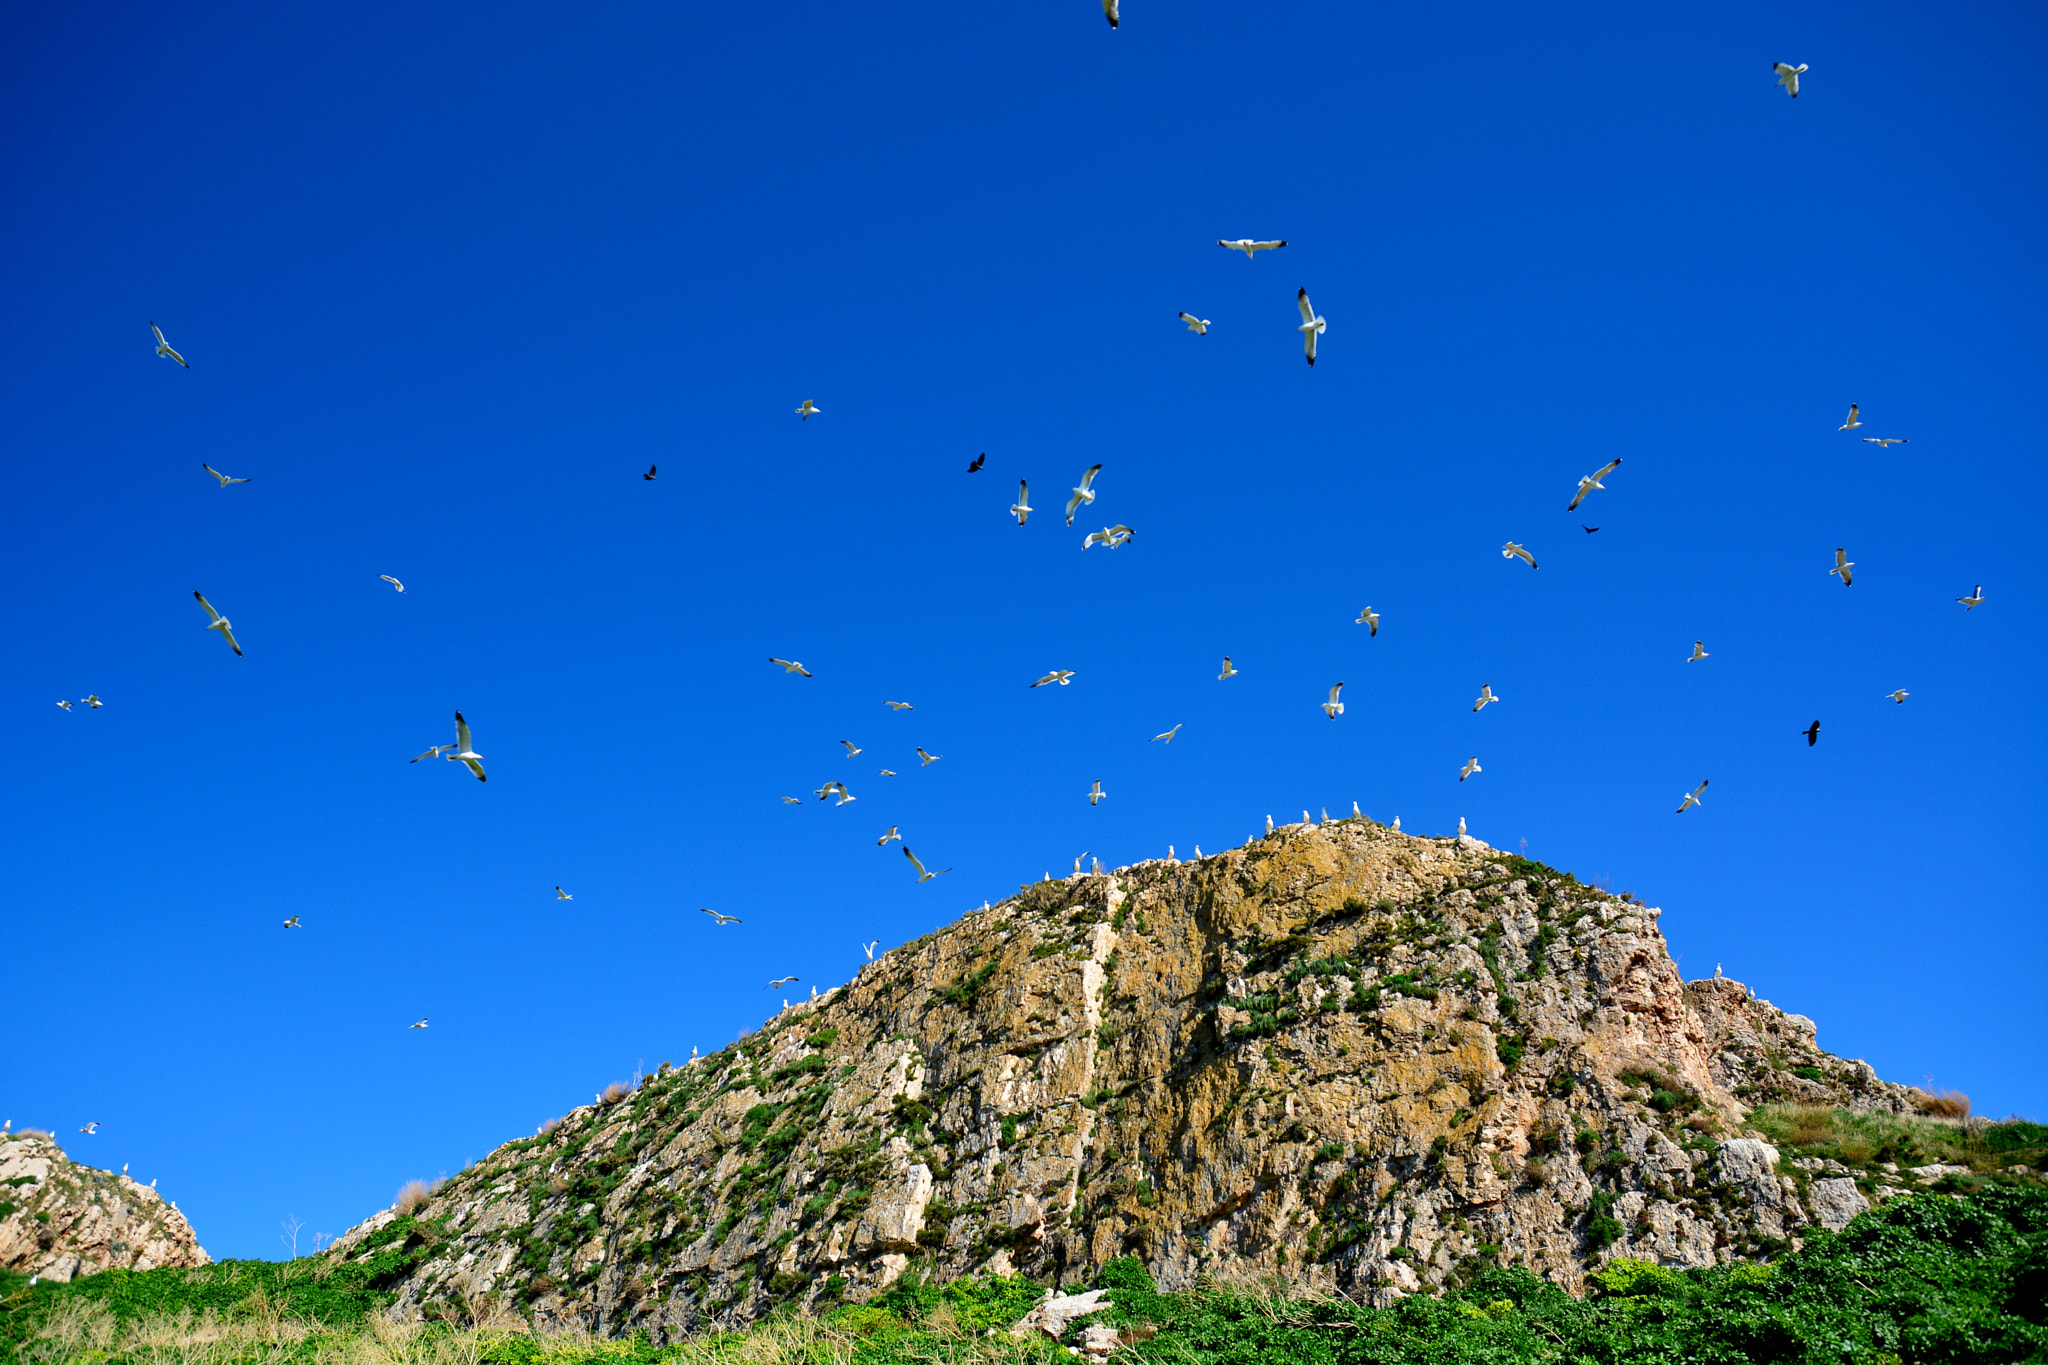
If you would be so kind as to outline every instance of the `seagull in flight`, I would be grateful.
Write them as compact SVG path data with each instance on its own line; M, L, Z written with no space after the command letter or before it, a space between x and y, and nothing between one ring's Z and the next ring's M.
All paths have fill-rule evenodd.
M1063 686L1069 685L1069 681L1074 674L1074 670L1056 670L1048 673L1028 686L1034 688L1053 683Z
M913 704L905 703L894 701L885 701L885 705L897 711L903 711L915 709Z
M1682 803L1676 813L1683 814L1685 810L1693 806L1702 804L1700 796L1709 784L1707 780L1702 782L1693 792L1682 797Z
M409 762L414 763L426 759L438 757L459 747L452 744L445 746L435 746L417 756Z
M879 775L887 777L892 777L896 775L895 771L885 768L881 768L877 770Z
M915 750L921 760L921 766L928 766L933 762L940 760L944 756L927 753L921 746L916 746Z
M1093 480L1103 467L1100 462L1083 472L1079 485L1070 490L1072 494L1066 508L1066 523L1070 528L1073 524L1075 511L1083 502L1092 505L1096 495L1092 487Z
M648 481L652 481L656 479L658 466L651 463L648 471L642 475L643 480Z
M1836 564L1834 568L1829 571L1830 576L1839 576L1846 587L1852 585L1852 576L1849 571L1854 567L1854 562L1846 560L1845 550L1839 546L1835 552Z
M918 873L917 882L921 884L953 870L949 867L933 871L927 871L924 865L915 856L906 844L903 850L905 856Z
M1702 641L1696 639L1692 654L1685 661L1692 662L1710 657L1709 652L1704 650Z
M1368 604L1354 623L1365 624L1369 626L1370 638L1376 638L1380 617Z
M1567 508L1568 512L1576 509L1591 491L1604 489L1604 483L1600 481L1619 466L1623 458L1618 457L1590 475L1581 478L1576 492Z
M840 743L847 749L847 756L852 757L864 751L849 741L841 739Z
M189 370L190 366L183 356L169 345L162 332L152 320L150 325L157 341L156 354L160 357L172 359L185 368Z
M874 958L874 948L878 946L879 940L866 943L862 945L868 961L872 962Z
M90 709L100 709L104 705L95 693L82 700Z
M772 980L766 985L766 989L774 989L786 984L800 980L797 976L792 975Z
M457 729L457 742L452 753L443 753L444 760L462 762L482 782L487 780L481 762L481 755L474 752L470 729L459 710L455 714Z
M782 804L800 805L802 804L799 798L785 796L781 798Z
M1817 739L1820 728L1820 722L1816 719L1807 729L1801 732L1807 739L1810 748L1817 744Z
M1260 250L1278 249L1288 245L1287 240L1277 240L1259 241L1251 239L1223 240L1219 239L1218 245L1227 249L1244 251L1248 259L1255 259L1254 253Z
M381 574L377 576L382 580L385 581L393 586L396 592L403 593L405 589L401 581L389 575Z
M1910 694L1907 690L1901 689L1887 695L1888 699L1892 700L1896 703L1902 705Z
M1984 599L1982 592L1981 584L1974 586L1971 595L1954 599L1958 603L1966 606L1966 611L1974 609L1974 606L1980 604Z
M1107 546L1112 549L1119 548L1134 537L1132 529L1125 525L1120 524L1114 527L1107 527L1100 531L1088 533L1084 539L1084 551L1099 543Z
M409 1029L425 1029L429 1027L428 1018L425 1017L408 1026Z
M1472 708L1475 713L1482 711L1485 706L1496 702L1501 699L1493 693L1490 684L1482 686L1482 692Z
M1316 359L1317 339L1326 329L1326 320L1316 313L1303 286L1298 291L1298 307L1304 322L1296 329L1304 335L1306 361L1312 368Z
M1587 526L1582 523L1582 531L1588 534L1596 533L1602 528L1595 526Z
M92 1121L81 1127L78 1131L90 1135L96 1135L97 1129L99 1125L98 1121Z
M1222 663L1222 670L1218 676L1218 680L1226 680L1237 675L1241 671L1234 668L1230 656L1224 656Z
M1509 541L1503 547L1502 552L1503 558L1520 558L1529 564L1533 570L1539 567L1531 554L1519 543Z
M295 915L282 922L283 927L290 929L301 928L300 916Z
M877 847L885 846L887 842L894 840L900 842L901 838L896 825L892 825L884 835L877 840Z
M68 712L72 709L73 703L67 699L59 700L55 703L60 709L64 709Z
M1866 443L1877 444L1886 449L1892 444L1905 444L1910 442L1907 438L1860 438Z
M815 676L799 662L780 659L771 656L769 660L772 664L782 667L786 673L800 674L805 677Z
M1026 524L1029 515L1034 509L1028 505L1028 481L1020 479L1019 492L1016 501L1009 510L1009 514L1013 515L1020 527Z
M208 612L212 620L207 629L219 631L239 657L243 654L231 631L231 624L228 619L220 615L210 604L199 591L195 590L193 596Z
M1461 782L1465 781L1469 776L1483 771L1475 755L1465 764L1459 776Z
M1186 329L1199 335L1206 335L1207 330L1212 324L1210 320L1200 319L1189 313L1183 311L1178 314L1179 319L1188 325Z
M1862 425L1859 414L1859 405L1852 402L1847 418L1837 431L1857 429Z
M1777 79L1776 83L1786 88L1790 97L1796 99L1799 93L1799 76L1808 70L1808 64L1802 63L1796 67L1782 62L1774 62L1773 69Z
M715 925L720 926L727 924L738 924L743 922L739 917L728 915L706 908L700 908L700 912L708 915L713 918Z
M217 479L222 489L233 483L250 482L249 478L228 476L212 468L207 462L202 462L202 468Z
M1184 724L1184 722L1177 724L1168 731L1154 736L1150 742L1165 742L1170 744Z
M982 452L969 465L966 472L978 472L983 468L986 458L986 452Z
M1087 797L1092 807L1098 804L1106 795L1102 788L1100 780L1096 778Z
M1344 705L1338 698L1345 683L1341 681L1330 688L1327 701L1319 705L1330 719L1334 720L1344 712Z
M795 410L802 420L808 421L808 416L821 412L811 399L806 398L799 408Z
M821 801L836 793L839 798L834 805L841 806L857 799L852 796L844 784L835 780L827 783L824 787L816 790L816 794Z
M565 892L561 886L557 885L555 889L559 901L568 901L573 900L573 894Z

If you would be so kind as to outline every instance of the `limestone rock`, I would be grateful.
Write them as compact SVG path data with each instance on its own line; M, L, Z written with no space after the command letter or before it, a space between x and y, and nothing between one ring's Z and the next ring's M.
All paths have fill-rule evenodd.
M1050 1292L1010 1329L1013 1336L1026 1336L1041 1331L1055 1341L1059 1341L1074 1320L1112 1306L1105 1297L1107 1290L1098 1289L1075 1295L1055 1296ZM1113 1340L1117 1329L1106 1328Z
M1838 1232L1856 1217L1869 1210L1870 1204L1851 1177L1835 1177L1813 1181L1809 1197L1815 1223L1829 1231Z
M31 1130L0 1136L0 1268L62 1282L110 1268L146 1270L162 1267L190 1268L212 1263L184 1217L147 1185L71 1161L51 1137Z

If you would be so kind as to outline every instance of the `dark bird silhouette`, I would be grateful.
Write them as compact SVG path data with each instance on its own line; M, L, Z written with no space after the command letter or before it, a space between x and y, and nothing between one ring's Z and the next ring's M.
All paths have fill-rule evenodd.
M1602 528L1590 526L1586 526L1582 523L1582 530L1589 534L1597 532Z
M1817 739L1820 728L1820 722L1816 719L1807 729L1802 732L1806 737L1810 748L1817 743Z
M986 459L986 451L975 458L968 468L967 472L977 472L982 469Z
M644 480L653 481L656 477L657 465L651 463L649 470L642 476Z

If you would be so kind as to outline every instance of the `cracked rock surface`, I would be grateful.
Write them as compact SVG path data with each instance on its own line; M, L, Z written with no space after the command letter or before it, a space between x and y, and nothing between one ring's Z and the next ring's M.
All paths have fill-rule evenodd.
M184 1217L153 1189L123 1176L73 1162L51 1137L34 1131L0 1136L0 1268L62 1282L109 1268L147 1270L163 1267L191 1268L212 1263Z

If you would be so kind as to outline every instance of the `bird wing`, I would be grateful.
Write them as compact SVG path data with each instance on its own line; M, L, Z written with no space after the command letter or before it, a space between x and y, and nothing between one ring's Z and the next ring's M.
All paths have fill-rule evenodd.
M916 857L906 844L903 850L904 855L917 871L921 878L927 875L925 867Z
M461 760L468 769L482 782L487 780L484 770L480 762L473 758L466 758Z
M218 471L213 469L209 464L202 462L202 468L219 480L222 487L226 487L227 477Z
M1317 332L1311 328L1303 331L1305 346L1305 353L1308 365L1313 366L1316 358L1317 344Z
M469 751L473 748L471 731L461 713L458 710L455 714L459 748L464 751Z
M1312 324L1315 320L1315 314L1305 288L1298 288L1298 307L1305 324Z
M1252 250L1269 249L1276 249L1287 245L1286 240L1272 240L1268 241L1256 241L1252 243Z
M381 580L391 583L395 586L399 586L399 581L391 576L379 574Z
M167 342L159 327L151 321L150 325L157 341L160 346L167 346Z
M1339 695L1345 683L1341 682L1331 688L1329 694L1329 702L1336 703L1339 699Z
M222 619L220 615L203 596L199 591L195 590L193 596L207 610L212 621L217 622Z
M1598 476L1591 476L1581 480L1579 486L1567 508L1568 512L1575 511L1591 490Z
M1607 475L1615 470L1623 461L1622 457L1617 457L1591 475L1593 482L1598 483Z
M1692 798L1696 800L1709 784L1709 782L1704 780L1695 790L1692 794Z
M177 350L166 345L165 349L169 357L173 359L183 367L189 369L189 364Z
M243 653L228 626L223 622L221 626L221 633L236 654L241 657Z
M1184 311L1178 313L1178 317L1183 321L1191 325L1197 325L1201 320L1192 315Z
M1084 472L1079 484L1079 489L1084 492L1091 489L1093 480L1103 467L1102 463L1098 463Z

